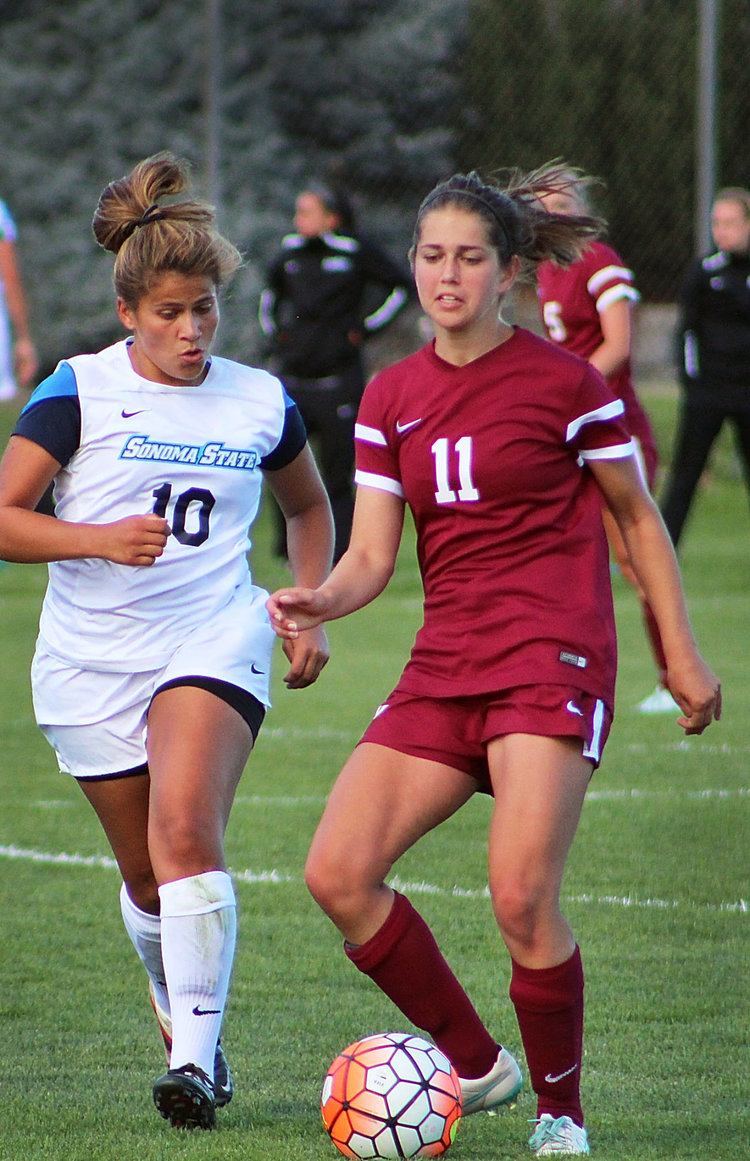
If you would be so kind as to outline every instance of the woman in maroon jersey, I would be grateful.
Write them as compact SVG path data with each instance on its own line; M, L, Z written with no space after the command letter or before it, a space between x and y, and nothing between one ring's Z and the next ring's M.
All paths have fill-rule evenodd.
M631 373L632 307L639 300L632 273L612 247L600 238L592 241L578 261L564 267L550 259L541 263L537 271L537 288L543 322L549 339L586 359L604 375L616 396L624 401L627 426L635 440L648 486L653 489L658 465L658 453L650 421L636 393ZM611 550L623 577L639 591L644 621L657 672L657 686L653 693L638 704L639 711L647 713L680 712L664 683L665 660L656 622L639 589L622 536L612 515L604 507L603 516ZM588 191L595 179L572 167L565 171L566 185L542 197L544 208L557 214L580 215L591 213Z
M461 1080L464 1115L510 1103L523 1084L518 1064L486 1029L417 911L385 882L396 860L417 840L484 788L495 797L489 841L489 881L495 916L512 961L511 990L537 1104L537 1124L529 1144L536 1155L588 1153L579 1093L583 1016L583 973L576 941L560 909L560 884L590 777L600 758L612 716L616 650L606 540L600 514L602 492L623 533L633 565L658 621L666 653L669 687L683 710L679 722L688 734L700 733L720 711L719 682L695 648L671 543L637 466L621 403L590 364L503 320L499 307L523 264L576 260L597 226L593 219L547 214L537 200L561 181L560 167L547 166L501 190L473 175L457 175L434 189L419 208L411 256L421 304L435 327L434 342L375 377L365 391L357 423L357 501L351 547L318 589L285 588L272 595L267 608L281 637L353 612L378 596L393 573L406 503L414 515L424 592L424 620L397 688L383 703L336 781L308 856L307 886L344 937L346 953L452 1061Z

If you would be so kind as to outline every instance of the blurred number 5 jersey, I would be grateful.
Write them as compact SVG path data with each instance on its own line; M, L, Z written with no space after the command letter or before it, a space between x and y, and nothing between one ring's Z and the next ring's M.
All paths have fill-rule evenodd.
M635 306L639 301L640 295L634 284L633 272L625 266L617 252L604 242L593 241L578 260L565 268L551 261L545 261L537 268L537 289L541 312L547 335L551 341L588 360L604 339L599 315L612 304L623 300ZM651 425L633 384L631 361L629 356L608 379L613 392L624 401L629 430L638 440L647 465L649 479L653 478L656 467L657 453Z
M132 369L125 340L97 354L76 356L66 361L36 389L15 430L31 439L44 428L44 403L72 396L80 405L80 441L54 480L56 517L73 522L103 524L151 511L167 519L172 529L163 555L151 566L128 566L93 558L51 562L39 632L50 652L91 669L143 671L163 665L193 626L201 625L232 599L255 593L246 557L250 527L258 509L264 460L280 450L289 402L279 381L267 373L214 356L203 384L170 387L143 379ZM289 458L298 453L298 433Z

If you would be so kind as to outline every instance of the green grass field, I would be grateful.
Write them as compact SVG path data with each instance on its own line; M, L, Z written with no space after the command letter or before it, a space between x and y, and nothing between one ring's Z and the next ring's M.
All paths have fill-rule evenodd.
M420 590L408 536L394 581L374 606L330 628L333 658L316 688L288 693L279 682L284 660L278 653L275 700L240 789L226 842L240 907L240 935L224 1041L236 1078L236 1095L213 1134L174 1132L153 1110L150 1084L163 1069L163 1056L142 973L118 917L118 881L104 837L75 783L61 775L32 718L28 673L46 571L42 567L9 565L0 569L1 668L0 895L0 1160L5 1161L200 1161L298 1161L338 1157L321 1126L318 1103L323 1074L340 1048L361 1034L405 1028L402 1017L344 958L337 935L306 894L302 880L303 858L332 780L376 706L401 671L419 616ZM689 604L702 649L725 683L725 718L702 737L685 740L671 717L642 717L631 707L653 688L654 678L634 596L615 578L621 658L617 716L602 768L594 780L565 880L566 909L581 942L587 974L586 1064L583 1088L593 1155L605 1161L736 1161L747 1154L748 1063L747 910L750 682L747 665L750 618L750 519L730 440L723 438L684 538L683 567ZM521 1046L508 996L508 967L484 888L489 800L479 797L407 856L397 870L493 1032L517 1053ZM455 1161L524 1158L534 1104L526 1091L514 1111L499 1118L473 1117L462 1124L451 1152ZM655 387L643 392L665 454L669 452L675 400L672 389ZM256 531L255 574L272 588L287 578L268 556L269 526L263 516ZM2 443L16 412L7 403L0 412Z

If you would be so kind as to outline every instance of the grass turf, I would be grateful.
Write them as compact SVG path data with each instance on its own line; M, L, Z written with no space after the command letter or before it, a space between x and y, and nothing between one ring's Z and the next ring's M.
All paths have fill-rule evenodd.
M288 693L280 680L285 665L279 651L275 675L275 700L239 791L227 838L228 860L236 876L241 931L224 1037L238 1091L213 1134L174 1132L154 1112L149 1087L164 1065L143 975L119 920L118 878L98 824L75 784L57 773L51 753L33 723L27 675L45 577L44 567L8 565L0 569L2 767L0 771L0 915L0 1042L2 1109L0 1160L101 1161L321 1159L338 1156L320 1124L318 1104L321 1080L332 1058L357 1035L405 1027L399 1013L345 961L337 935L304 892L303 859L331 782L378 702L398 677L419 618L420 590L408 534L396 575L376 605L330 627L333 657L316 688ZM615 576L620 652L617 716L602 767L593 782L564 884L567 912L581 942L587 974L586 1060L583 1089L593 1153L604 1161L733 1160L744 1155L747 1132L747 911L748 701L746 636L750 553L747 504L730 442L723 436L685 534L682 555L686 590L700 646L725 683L725 717L701 738L685 740L670 716L643 717L632 708L654 686L653 674L634 596ZM489 801L480 796L403 859L396 869L495 1035L520 1054L519 1035L507 996L508 968L485 891ZM462 1124L451 1151L456 1161L526 1157L533 1098L524 1091L515 1111L500 1118L472 1117ZM669 452L676 395L658 384L643 392L664 454ZM269 555L270 527L264 512L256 530L255 572L259 581L273 588L287 577ZM0 436L13 425L14 408L0 407Z

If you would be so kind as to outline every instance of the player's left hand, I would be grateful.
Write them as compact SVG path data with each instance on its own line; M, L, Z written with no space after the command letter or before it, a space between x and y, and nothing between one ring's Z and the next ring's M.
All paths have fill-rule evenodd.
M291 666L283 679L289 689L302 689L314 683L329 660L330 652L326 634L322 626L317 627L299 632L298 636L283 641L283 650Z
M712 721L720 719L722 707L721 685L718 678L697 653L690 664L668 668L667 685L673 697L683 712L683 716L678 719L678 723L685 731L686 735L701 734Z

